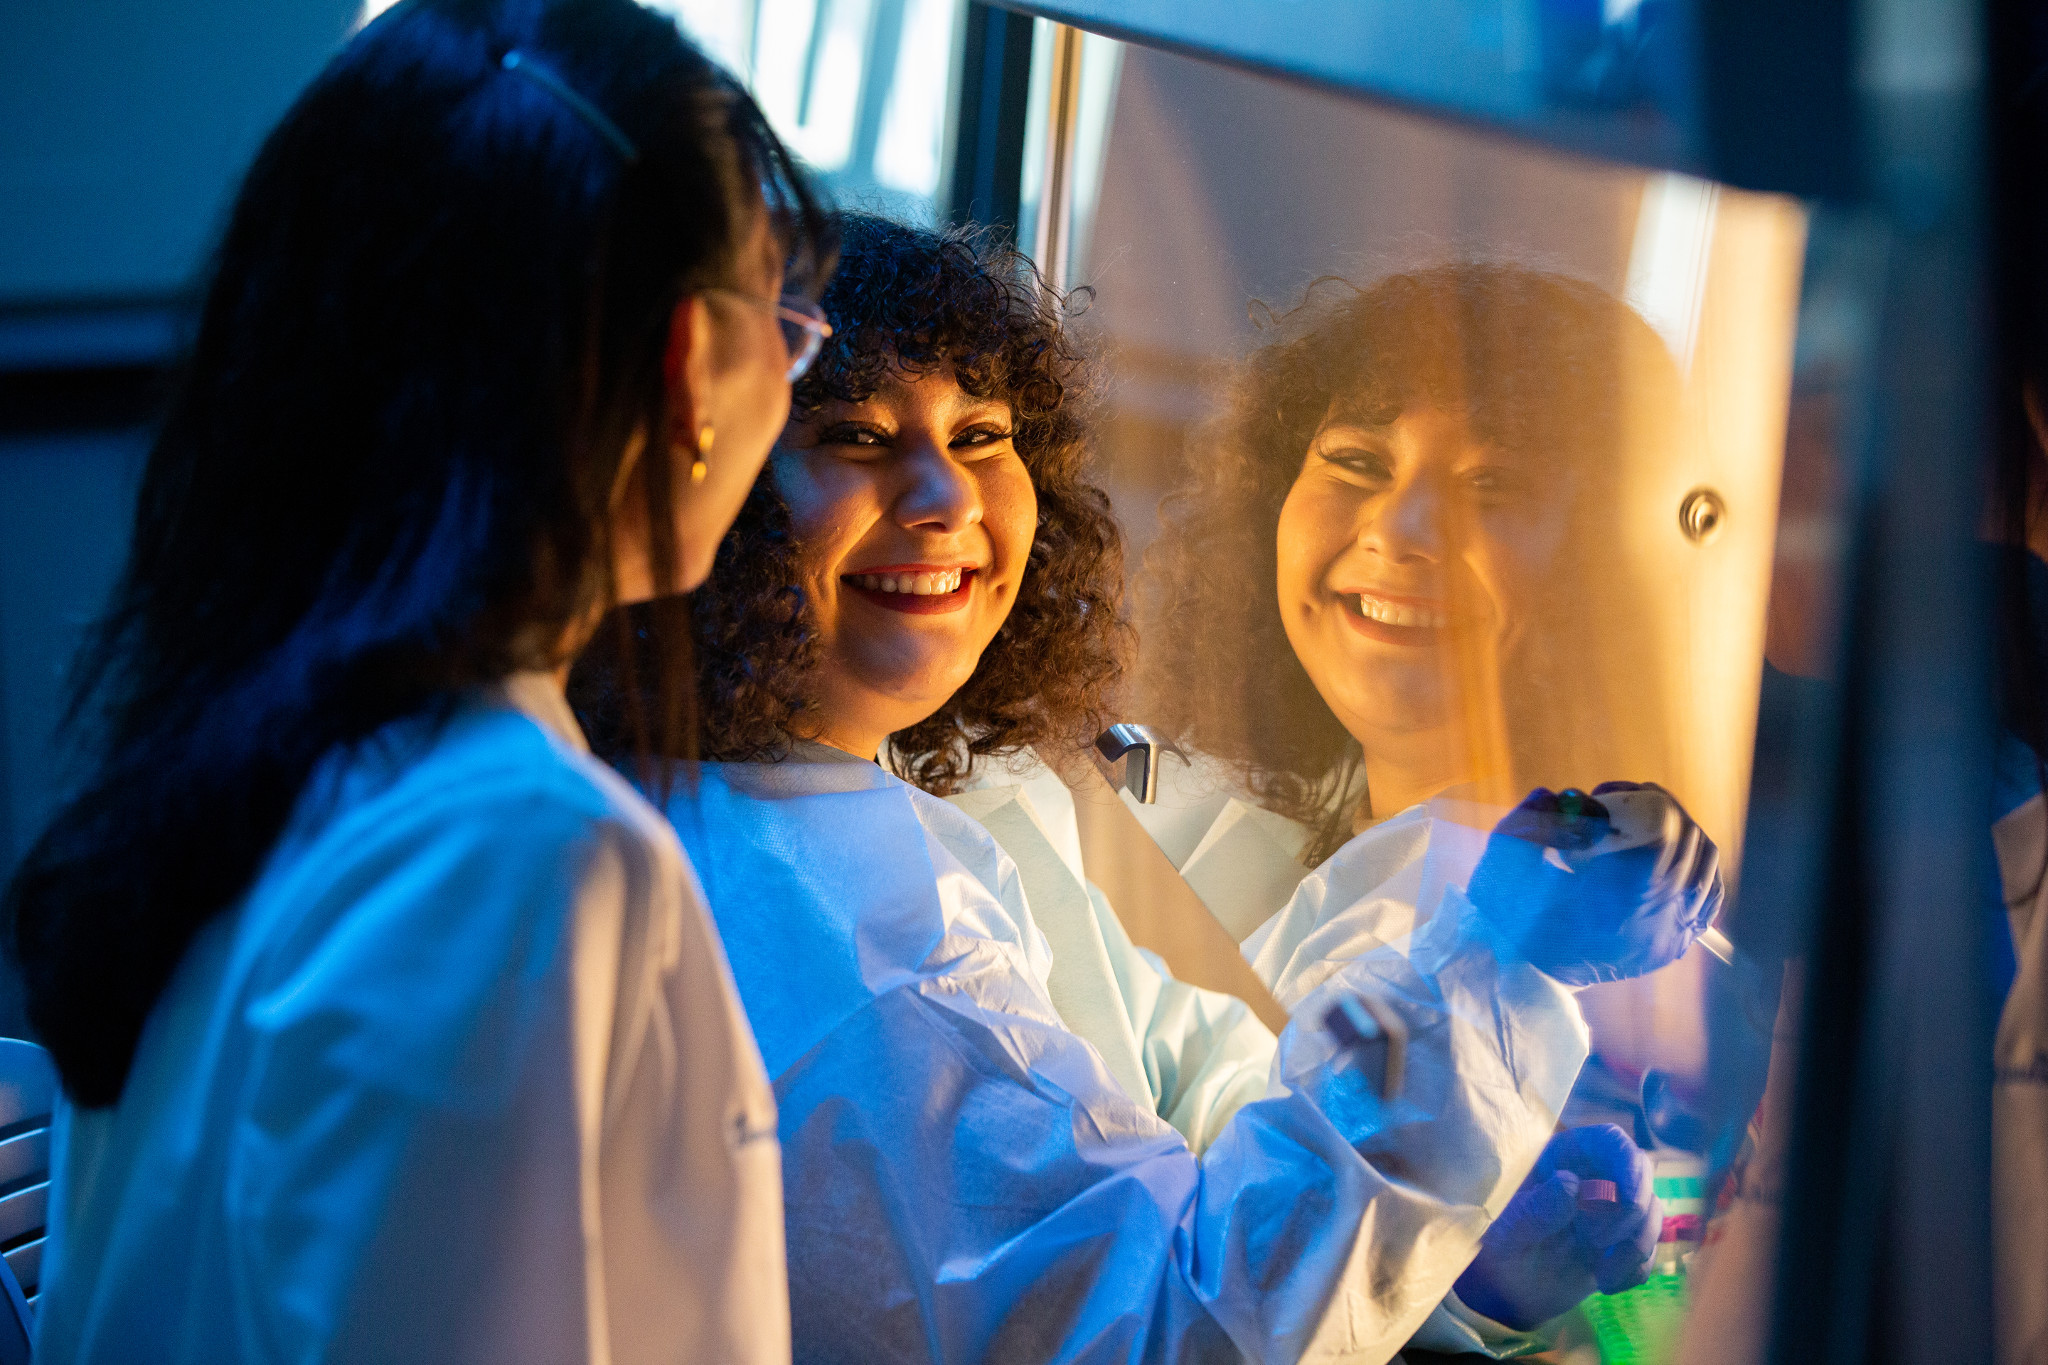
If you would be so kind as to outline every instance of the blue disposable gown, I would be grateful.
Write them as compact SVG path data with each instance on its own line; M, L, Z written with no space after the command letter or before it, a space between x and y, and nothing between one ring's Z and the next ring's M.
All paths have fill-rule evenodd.
M673 797L669 811L704 880L780 1103L796 1351L800 1360L1388 1360L1430 1318L1549 1135L1586 1046L1570 993L1527 967L1501 964L1454 892L1407 948L1381 943L1346 961L1295 1001L1297 1021L1277 1040L1258 1099L1219 1096L1210 1108L1229 1111L1198 1156L1147 1095L1064 1020L1049 987L1056 968L1016 863L978 821L862 762L711 766ZM1317 1022L1345 991L1369 991L1406 1015L1413 1035L1408 1086L1390 1106Z
M251 892L196 939L148 1020L122 1097L109 1109L60 1108L37 1359L53 1362L486 1362L490 1365L788 1360L779 1164L771 1093L694 880L666 823L614 773L590 758L554 680L531 673L477 698L441 724L409 720L386 728L318 772Z

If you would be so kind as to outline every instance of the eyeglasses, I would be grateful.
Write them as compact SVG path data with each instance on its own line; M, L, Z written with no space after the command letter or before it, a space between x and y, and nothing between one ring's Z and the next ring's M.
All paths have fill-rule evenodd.
M782 333L789 360L787 377L792 383L807 371L834 330L818 303L797 295L785 295L779 300L772 300L735 289L714 286L702 292L720 294L773 310Z

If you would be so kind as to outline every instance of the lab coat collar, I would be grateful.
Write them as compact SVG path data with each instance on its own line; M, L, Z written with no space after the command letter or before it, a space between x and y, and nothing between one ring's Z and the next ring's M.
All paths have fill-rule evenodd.
M877 764L878 760L864 759L855 754L818 741L792 738L790 742L790 756L794 761L813 763L850 763Z
M510 674L492 689L496 700L522 713L552 733L563 743L580 752L589 752L588 742L566 698L562 686L552 674L535 670Z

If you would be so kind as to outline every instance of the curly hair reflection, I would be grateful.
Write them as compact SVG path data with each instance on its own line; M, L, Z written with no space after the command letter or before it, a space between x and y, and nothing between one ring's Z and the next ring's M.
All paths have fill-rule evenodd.
M1464 730L1490 726L1506 746L1470 776L1526 785L1656 766L1667 732L1656 696L1622 696L1613 685L1647 654L1651 603L1641 576L1613 564L1631 450L1667 448L1676 433L1678 373L1658 336L1629 307L1584 282L1501 264L1454 264L1387 277L1362 290L1332 276L1311 284L1298 308L1271 321L1275 335L1242 366L1223 414L1198 435L1185 484L1168 497L1143 577L1144 709L1184 741L1231 766L1255 800L1315 831L1305 856L1318 863L1364 823L1395 812L1373 810L1366 788L1373 759L1333 713L1290 644L1279 609L1275 542L1283 510L1316 437L1329 423L1382 427L1419 408L1455 415L1481 444L1513 452L1540 495L1560 506L1565 530L1539 581L1521 587L1518 618L1479 667L1471 656L1444 662L1461 673Z

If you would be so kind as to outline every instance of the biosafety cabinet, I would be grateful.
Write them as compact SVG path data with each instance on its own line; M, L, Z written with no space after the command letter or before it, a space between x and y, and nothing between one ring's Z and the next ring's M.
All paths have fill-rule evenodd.
M1364 0L1360 3L1077 0L964 11L942 202L953 218L1007 222L1067 303L1101 370L1095 472L1126 535L1135 660L1096 771L1075 778L1086 866L1137 938L1181 973L1284 1017L1245 967L1264 924L1317 866L1417 811L1472 838L1434 853L1424 879L1468 877L1487 829L1526 792L1653 782L1677 796L1718 844L1729 898L1706 945L1655 975L1583 991L1593 1053L1563 1122L1620 1122L1656 1154L1666 1236L1648 1286L1591 1300L1562 1327L1558 1358L1717 1361L1992 1357L1991 1029L2000 1003L1982 965L1998 926L1986 828L1993 737L1991 584L1980 551L1996 355L1986 56L1996 14L1944 1L1780 6L1662 0Z
M1993 448L2015 405L1999 388L2013 241L1995 155L2012 100L2037 97L2026 16L1956 0L1090 0L998 6L954 0L656 0L749 82L769 117L845 202L1008 230L1058 288L1097 365L1093 474L1124 534L1133 657L1095 765L1071 773L1085 865L1140 946L1279 1023L1285 1016L1247 963L1272 917L1317 870L1421 819L1445 837L1395 901L1415 908L1468 877L1494 822L1527 793L1653 783L1675 794L1717 844L1728 897L1709 942L1654 975L1583 990L1593 1053L1561 1121L1621 1123L1654 1154L1667 1234L1646 1287L1588 1303L1560 1325L1555 1359L1697 1362L1993 1358L1993 1025L2003 1001L1985 965L2003 932L1993 856L1995 587L1982 550ZM111 578L150 411L218 203L289 92L380 0L119 7L137 60L94 86L105 25L59 4L22 10L32 41L0 46L2 146L0 251L0 373L15 404L0 425L1 838L12 857L48 810L57 659Z

